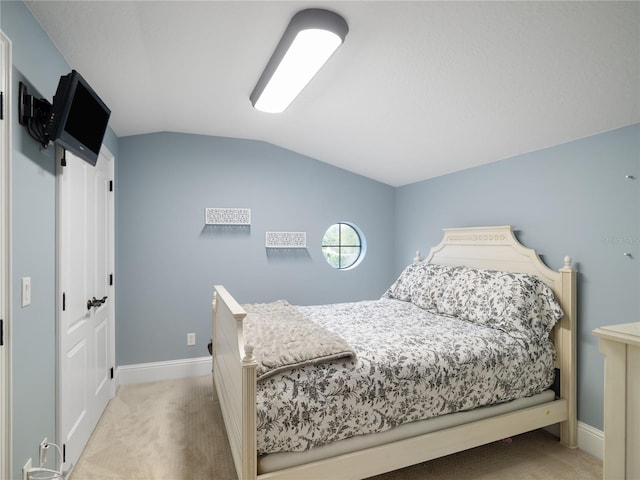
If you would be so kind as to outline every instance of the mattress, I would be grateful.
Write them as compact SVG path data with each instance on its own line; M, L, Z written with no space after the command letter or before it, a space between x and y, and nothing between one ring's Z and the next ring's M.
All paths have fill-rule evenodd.
M433 314L410 303L391 299L330 305L298 307L300 311L328 330L336 333L346 340L356 353L355 359L335 361L283 371L257 384L257 439L259 456L281 452L302 452L335 442L394 429L423 420L533 396L546 390L553 382L554 347L551 342L511 336L503 331L445 316Z

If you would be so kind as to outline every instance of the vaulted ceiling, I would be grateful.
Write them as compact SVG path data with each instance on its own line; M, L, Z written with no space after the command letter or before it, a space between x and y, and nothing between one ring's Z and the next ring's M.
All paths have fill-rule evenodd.
M263 1L28 1L24 2L71 66L84 76L112 110L111 125L118 137L162 131L171 131L262 140L396 187L640 122L640 2L523 2L339 1L335 2ZM254 110L249 101L250 94L289 21L298 10L312 7L328 8L342 15L350 26L346 41L284 114L267 114Z

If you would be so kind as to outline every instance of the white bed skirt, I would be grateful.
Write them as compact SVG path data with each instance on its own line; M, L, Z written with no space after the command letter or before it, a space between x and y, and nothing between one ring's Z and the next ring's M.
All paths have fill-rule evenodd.
M421 421L411 422L383 432L353 437L302 452L288 452L274 453L260 457L258 461L258 473L261 474L280 470L361 450L428 433L514 411L553 401L556 394L550 389L539 394L492 406L483 407L468 411L450 414Z

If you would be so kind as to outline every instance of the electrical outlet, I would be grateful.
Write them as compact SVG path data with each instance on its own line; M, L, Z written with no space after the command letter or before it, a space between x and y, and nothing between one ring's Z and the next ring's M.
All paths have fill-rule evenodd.
M23 477L22 475L23 480L29 480L29 472L32 467L32 460L33 459L29 458L23 467L22 471Z
M41 442L39 446L39 467L43 467L46 465L47 461L47 457L49 446L47 437L45 437Z
M196 334L194 333L188 333L187 336L187 346L194 346L196 343Z

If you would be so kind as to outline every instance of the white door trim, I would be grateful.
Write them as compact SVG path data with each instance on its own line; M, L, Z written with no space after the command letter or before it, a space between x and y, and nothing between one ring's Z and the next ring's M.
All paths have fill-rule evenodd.
M116 308L115 281L116 277L115 266L115 196L116 192L115 171L115 156L103 145L102 152L109 160L112 167L110 171L112 192L108 210L109 220L108 218L109 238L109 262L108 267L112 277L112 281L108 293L111 299L111 304L108 335L109 337L109 360L112 367L112 377L116 375L115 354L115 316ZM117 389L117 381L113 378L110 387L110 398L116 397Z
M3 93L3 120L0 120L0 144L3 148L0 152L0 190L2 194L0 198L0 226L2 230L0 237L0 301L1 308L0 317L3 321L4 345L0 347L0 478L11 478L12 445L11 410L12 380L11 382L10 326L11 310L10 306L11 292L11 236L10 232L11 222L11 131L10 127L11 101L11 70L12 66L10 41L0 30L1 68L0 89Z

